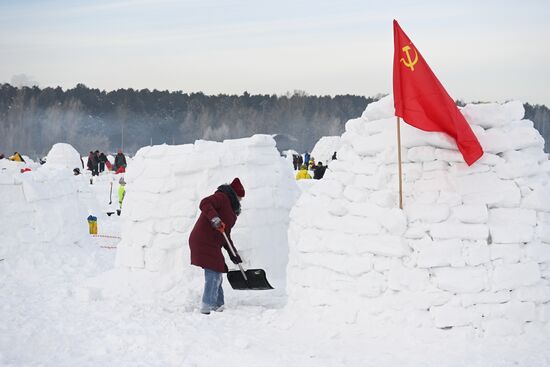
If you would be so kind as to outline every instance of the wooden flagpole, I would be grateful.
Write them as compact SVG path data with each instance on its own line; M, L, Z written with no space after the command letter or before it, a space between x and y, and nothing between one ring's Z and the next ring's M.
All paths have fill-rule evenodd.
M398 162L399 184L399 208L403 210L403 201L402 182L402 169L401 152L401 148L400 127L400 118L401 117L397 116L397 142L398 158Z

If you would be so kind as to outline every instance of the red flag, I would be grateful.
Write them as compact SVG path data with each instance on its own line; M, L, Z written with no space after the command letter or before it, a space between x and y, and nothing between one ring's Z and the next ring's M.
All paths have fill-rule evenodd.
M394 19L394 52L393 87L395 111L396 115L404 119L406 123L425 131L443 132L453 137L467 164L471 165L483 155L483 150L467 121L461 113L454 102L432 71L420 53Z

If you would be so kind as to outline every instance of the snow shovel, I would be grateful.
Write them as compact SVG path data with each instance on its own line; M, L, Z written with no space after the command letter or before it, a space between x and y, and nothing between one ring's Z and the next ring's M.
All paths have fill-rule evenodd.
M266 277L266 272L262 269L249 269L245 271L241 265L242 264L238 264L240 271L229 271L227 274L227 278L233 289L240 290L268 290L274 288L269 283ZM236 257L237 255L235 250L231 244L225 232L222 233L233 256Z
M110 186L110 198L109 205L113 204L112 203L112 192L113 184L111 181Z
M112 192L113 184L111 181L110 186L110 200L108 205L111 205L112 203ZM110 216L115 213L111 211L109 211L106 213L110 218Z

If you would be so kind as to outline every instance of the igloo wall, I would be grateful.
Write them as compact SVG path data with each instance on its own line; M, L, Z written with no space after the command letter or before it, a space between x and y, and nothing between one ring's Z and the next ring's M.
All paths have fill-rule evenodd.
M83 169L83 163L81 160L80 155L76 150L76 149L69 144L63 143L58 143L53 145L47 155L45 164L49 167L53 168L64 169L69 169L70 172L75 168Z
M267 135L255 135L249 138L228 140L221 142L197 141L193 144L175 146L159 145L140 149L128 167L125 178L127 184L122 213L122 239L117 248L116 267L144 275L166 275L166 287L171 288L177 282L191 286L192 282L202 279L203 275L199 268L190 265L188 237L200 212L198 206L203 197L213 194L219 185L231 182L234 177L239 177L247 193L242 202L242 211L232 232L232 238L244 261L244 267L264 268L273 282L278 286L284 286L288 249L287 233L290 210L298 196L291 165L277 152L273 138ZM229 268L235 267L226 256Z
M321 162L326 165L332 160L333 153L337 151L341 146L341 136L326 136L320 138L316 144L311 152L311 156L314 157L316 163Z
M88 237L87 213L81 204L79 197L79 182L83 179L72 176L72 169L61 170L33 165L33 171L21 173L20 169L29 165L2 159L0 164L0 256L13 259L19 255L22 247L30 251L44 251L47 256L52 256L41 247L52 244L59 247L85 242Z
M550 162L543 150L544 142L531 121L523 120L524 110L521 102L469 105L462 109L485 151L484 157L470 167L465 164L453 141L441 133L429 133L401 123L402 143L404 210L398 209L398 175L396 145L396 121L391 96L368 106L362 117L347 122L337 160L331 163L325 177L302 195L292 211L289 231L288 308L323 307L328 314L339 315L350 322L379 318L441 328L466 326L490 334L520 333L526 324L542 324L550 321L550 193L549 180Z

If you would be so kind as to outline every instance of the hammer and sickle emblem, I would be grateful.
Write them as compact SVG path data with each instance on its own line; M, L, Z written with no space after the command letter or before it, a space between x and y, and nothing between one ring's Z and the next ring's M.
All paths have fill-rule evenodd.
M402 48L402 52L406 53L407 61L403 58L400 59L400 62L403 62L405 66L411 69L411 71L414 71L414 65L417 63L418 59L418 55L415 49L413 47L413 49L415 53L414 60L411 60L411 57L409 52L412 48L407 45Z

